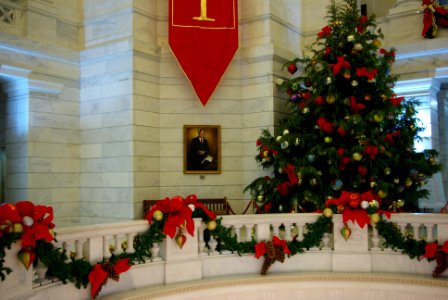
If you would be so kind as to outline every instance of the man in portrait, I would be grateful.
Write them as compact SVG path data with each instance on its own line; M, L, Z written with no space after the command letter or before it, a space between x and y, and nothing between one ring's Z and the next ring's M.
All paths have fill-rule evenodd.
M210 164L213 158L210 155L209 151L209 146L207 141L205 138L205 129L199 127L198 132L198 136L192 139L190 146L190 150L191 170L203 170L207 168Z

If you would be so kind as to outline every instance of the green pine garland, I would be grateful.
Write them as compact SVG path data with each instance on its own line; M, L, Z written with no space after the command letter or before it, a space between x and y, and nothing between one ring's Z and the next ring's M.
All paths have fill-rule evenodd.
M404 236L401 232L397 224L385 220L381 220L380 222L375 225L378 230L378 234L384 238L385 240L383 244L386 248L390 248L394 250L401 250L401 253L408 255L411 259L416 258L422 257L425 253L425 247L427 243L424 239L416 240L410 235Z
M68 256L65 250L59 247L55 247L54 244L39 240L36 244L35 252L36 256L35 265L39 259L47 267L46 276L59 279L62 283L73 282L77 288L86 288L89 283L88 276L94 265L84 259L75 259L72 255ZM383 220L376 224L379 235L385 239L383 246L396 250L412 258L421 258L425 253L426 242L424 239L416 240L411 235L403 236L396 223ZM130 263L144 262L148 258L152 258L151 250L153 243L160 243L166 237L163 232L164 220L154 223L145 232L137 235L134 240L134 253L123 253L117 256L113 255L110 259L112 263L121 258L130 258ZM307 223L303 240L299 241L295 239L286 243L291 252L290 256L303 253L313 247L319 247L324 234L331 231L333 225L332 218L321 216L313 223ZM205 239L207 243L211 234L218 242L217 251L229 250L233 253L243 254L254 253L256 241L253 237L250 241L238 242L231 228L222 226L222 218L216 220L217 226L213 231L205 229ZM6 234L0 241L0 273L2 282L12 270L4 266L5 250L10 248L13 242L20 238L20 234Z

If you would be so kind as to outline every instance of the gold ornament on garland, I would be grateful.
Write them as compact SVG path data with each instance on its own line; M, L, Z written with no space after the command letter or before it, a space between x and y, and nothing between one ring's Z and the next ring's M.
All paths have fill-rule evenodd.
M341 230L341 234L345 240L346 241L348 240L351 234L351 229L349 228L347 223L345 221L344 226Z
M156 221L160 221L162 220L164 215L162 211L158 210L156 210L153 215L153 219Z
M175 238L176 243L179 247L181 250L186 242L186 237L183 233L183 232L182 228L180 228L178 233Z

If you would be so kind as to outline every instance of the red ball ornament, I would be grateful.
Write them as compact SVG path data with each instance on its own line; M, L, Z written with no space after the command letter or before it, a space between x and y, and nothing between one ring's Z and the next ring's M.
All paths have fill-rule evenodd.
M359 205L361 201L360 195L356 194L357 193L352 193L349 198L349 203L350 207L355 208L357 208Z
M288 71L290 74L294 74L298 69L296 65L297 64L290 64L288 67Z

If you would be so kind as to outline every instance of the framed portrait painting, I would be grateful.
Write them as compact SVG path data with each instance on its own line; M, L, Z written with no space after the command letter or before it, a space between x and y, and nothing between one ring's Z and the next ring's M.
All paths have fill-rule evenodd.
M221 134L219 125L184 125L184 173L211 174L217 174L221 173Z

